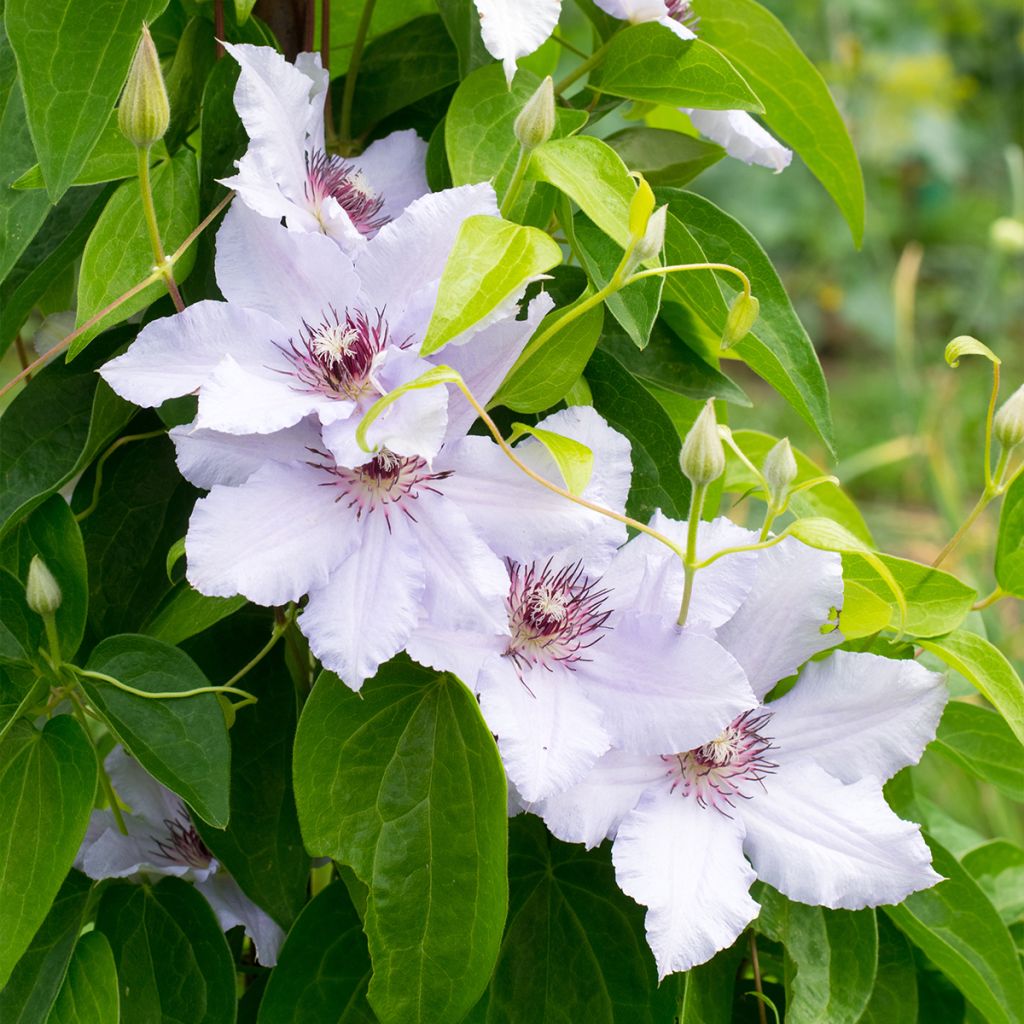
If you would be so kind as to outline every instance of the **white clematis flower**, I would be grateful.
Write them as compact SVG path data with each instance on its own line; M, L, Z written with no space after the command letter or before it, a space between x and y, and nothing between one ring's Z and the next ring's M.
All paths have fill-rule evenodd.
M104 766L120 799L130 807L130 813L121 812L128 834L121 833L110 809L94 810L74 866L93 879L122 878L150 882L162 876L175 876L191 882L208 901L224 931L241 924L254 945L260 964L274 966L285 934L279 925L242 892L236 881L225 872L198 835L187 808L180 798L150 777L119 745L106 756Z
M346 249L356 248L404 210L408 204L429 191L425 174L426 143L412 130L396 132L370 145L361 156L348 158L327 154L324 136L324 101L329 74L322 68L319 53L301 53L293 65L271 47L225 43L226 48L242 67L235 93L235 106L251 140L248 150L236 164L239 173L221 182L236 191L246 205L277 222L283 218L290 230L322 232Z
M601 545L606 519L546 490L513 466L492 441L477 436L447 442L430 466L422 458L381 450L349 468L315 448L315 429L307 422L254 448L249 439L205 431L175 431L181 469L194 482L213 489L195 506L186 540L189 581L201 592L213 596L241 593L259 604L278 605L310 596L298 622L317 657L355 690L403 647L424 618L444 630L508 637L509 628L504 605L509 581L499 554L514 548L534 557L590 535ZM595 456L589 493L595 501L613 500L627 486L631 469L628 444L589 407L562 411L544 420L541 426L587 444ZM560 483L557 465L538 440L526 438L515 451L534 470Z
M502 62L507 80L510 84L515 74L517 59L535 51L550 37L558 21L561 10L561 0L474 0L480 19L482 39L489 53Z
M900 768L917 761L934 733L947 696L941 677L914 663L840 651L824 661L809 663L786 696L743 714L699 745L668 747L652 757L614 749L574 788L548 799L538 809L556 837L593 846L611 836L617 880L624 891L647 908L647 935L662 977L700 964L733 942L759 911L747 890L757 876L796 901L851 910L897 901L938 881L918 827L893 815L882 795L882 784ZM694 627L712 634L745 668L756 695L763 696L811 655L836 641L836 633L820 633L841 593L838 558L788 541L762 552L728 556L697 574L692 609ZM653 549L635 554L625 573L647 578L655 592L669 580ZM742 532L721 520L702 529L701 556L742 541ZM723 569L734 558L746 560L738 575Z
M228 302L201 301L178 314L148 324L125 354L106 364L100 372L119 395L142 406L155 406L170 398L198 391L197 428L232 434L274 434L314 415L323 429L322 444L342 466L366 462L354 436L364 412L382 395L421 375L435 365L416 354L431 318L443 267L465 217L498 214L490 185L472 185L421 197L351 257L321 235L291 232L236 202L217 234L216 279ZM414 391L385 411L369 429L369 441L401 456L431 459L447 436L461 436L475 417L460 395L449 418L447 388ZM478 326L447 347L441 358L461 372L482 401L487 401L552 303L545 293L533 301L527 319L515 320L515 295L502 318Z

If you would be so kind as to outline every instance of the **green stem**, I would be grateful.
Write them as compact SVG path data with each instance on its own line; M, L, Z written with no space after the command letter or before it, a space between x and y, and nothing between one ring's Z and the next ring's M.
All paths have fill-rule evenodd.
M74 517L76 522L80 523L95 511L99 504L103 475L103 470L108 459L118 448L130 442L144 440L164 435L166 431L162 429L133 435L126 435L116 440L101 456L96 465L93 494L90 504L81 512Z
M148 232L156 266L164 280L169 293L178 312L183 311L185 307L175 281L172 262L168 260L162 244L152 191L149 162L150 154L150 147L140 147L137 152L138 173L142 203Z
M776 508L774 504L769 502L767 506L764 520L759 537L759 542L763 542L768 539L771 527L781 510Z
M987 489L992 487L993 477L991 470L991 455L994 418L1000 385L1000 366L999 362L993 362L993 386L988 407L985 427L984 460L985 484Z
M556 96L561 96L564 91L599 64L604 57L615 35L613 35L570 73L555 85L554 92Z
M119 830L123 835L127 835L128 831L117 799L99 751L94 740L85 715L85 711L80 698L74 691L68 693L74 714L82 728L92 747L98 768L98 778Z
M74 671L77 675L107 683L125 692L147 699L173 699L186 698L206 693L231 693L245 698L247 703L255 702L256 698L245 691L235 688L229 684L224 686L204 686L182 691L146 691L131 686L109 675L102 673L75 667ZM234 678L238 678L254 664L251 664Z
M340 125L340 136L343 143L348 144L352 142L351 127L352 113L356 82L366 40L369 29L376 0L365 0L362 12L357 27L348 68L345 76Z
M19 703L17 707L0 729L0 744L15 723L38 701L49 685L48 680L39 676Z
M285 633L292 620L294 613L287 614L284 623L276 623L269 640L257 654L225 684L225 689L230 688L247 674L266 657Z
M681 626L685 625L691 601L695 573L698 567L696 562L698 531L707 490L707 485L694 485L692 489L690 508L688 517L686 553L683 559L684 577L684 588L677 622Z
M54 612L41 614L43 618L52 667L55 673L59 673L62 663L62 659L58 632Z
M532 155L532 150L521 144L518 158L507 190L500 206L499 212L503 218L507 218L517 199L522 188Z
M991 606L1003 599L1011 595L998 585L989 595L975 603L972 607L972 610L982 610Z
M945 560L960 543L971 527L995 496L994 490L986 489L972 510L953 536L933 562L932 567L938 567Z
M721 549L693 567L697 569L702 569L708 567L720 558L728 555L742 552L762 550L777 545L789 535L788 528L768 540L749 545L743 545Z
M734 266L722 263L707 262L705 263L697 263L673 265L653 268L638 272L630 276L625 282L624 286L649 277L666 275L677 272L683 272L699 270L715 270L730 273L739 278L742 284L744 293L748 299L751 295L751 287L749 279L746 274Z

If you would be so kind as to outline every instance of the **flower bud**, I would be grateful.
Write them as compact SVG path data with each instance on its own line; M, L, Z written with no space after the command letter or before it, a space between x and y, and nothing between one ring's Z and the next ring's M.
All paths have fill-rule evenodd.
M738 342L750 332L759 315L759 301L756 297L745 292L741 292L732 303L728 315L722 338L722 349L728 349Z
M118 109L118 122L120 130L136 147L147 148L162 138L167 130L170 117L169 102L158 55L147 26L143 24L141 37L135 53Z
M725 469L725 455L717 424L714 408L713 399L709 399L686 436L682 448L679 461L683 473L694 486L701 487L706 486L722 475Z
M784 502L790 486L798 474L798 467L788 438L783 438L767 453L762 468L762 472L768 485L770 498L774 505L780 505Z
M1024 222L1018 219L1010 217L1000 217L991 224L989 231L990 242L995 249L1009 255L1014 255L1024 252Z
M650 216L644 236L636 244L633 251L633 261L637 264L659 257L664 246L667 215L667 205L663 205Z
M550 139L555 129L555 110L553 84L551 76L547 76L524 106L514 122L514 132L521 146L528 150L532 150Z
M997 412L993 421L993 431L996 438L1004 449L1009 451L1024 441L1024 384L1010 396Z
M631 200L629 211L629 227L630 235L635 239L641 239L645 236L649 222L655 207L655 198L651 187L642 176L638 176L638 187Z
M60 586L42 559L37 555L31 559L26 586L26 600L31 610L42 616L53 615L62 604L62 594Z

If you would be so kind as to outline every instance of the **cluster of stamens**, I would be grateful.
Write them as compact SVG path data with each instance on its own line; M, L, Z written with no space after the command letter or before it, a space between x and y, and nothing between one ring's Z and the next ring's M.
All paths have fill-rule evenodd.
M361 311L352 312L346 311L343 317L332 307L318 324L312 325L304 320L302 336L278 347L291 363L292 369L285 372L295 379L295 389L356 401L369 391L374 390L373 375L378 358L388 346L388 328L379 311L374 322Z
M184 804L180 804L177 817L162 820L167 831L164 837L151 836L156 848L152 852L155 857L173 863L198 868L207 868L212 860L212 854L202 841L195 828Z
M417 521L411 506L423 492L443 494L434 484L451 476L451 471L433 473L423 458L401 456L383 448L363 465L355 468L338 467L328 453L314 452L325 461L308 463L326 472L330 478L321 485L337 488L336 502L347 501L347 507L355 509L357 519L379 509L391 530L391 514L400 512L412 521Z
M557 570L553 569L550 560L542 567L509 562L510 588L507 603L511 636L505 655L513 660L520 672L535 664L549 669L557 662L569 667L585 658L587 650L599 641L607 628L605 624L612 610L603 607L610 590L597 590L598 579L589 579L579 561Z
M670 765L668 773L673 778L672 791L678 791L684 796L693 796L702 807L711 807L730 818L726 808L735 806L734 799L750 799L752 794L744 790L752 784L763 786L763 780L777 768L777 764L767 759L768 752L774 748L770 737L764 736L762 731L773 717L770 711L754 709L739 716L714 740L687 752L662 757Z
M689 0L666 0L666 12L669 17L695 31L699 23L699 18L692 10Z
M305 153L306 177L304 188L306 198L319 217L322 204L328 198L335 199L361 234L368 236L374 234L391 219L381 214L385 199L369 186L363 174L339 156L328 154L320 149Z

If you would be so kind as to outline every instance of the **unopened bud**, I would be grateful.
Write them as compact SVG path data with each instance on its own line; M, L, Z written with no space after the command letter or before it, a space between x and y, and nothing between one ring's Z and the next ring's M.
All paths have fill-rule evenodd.
M118 123L121 131L136 147L145 148L162 139L168 128L170 113L169 102L157 52L147 26L143 24L141 37L132 62L118 109Z
M762 472L769 489L769 495L773 504L780 505L785 501L790 486L798 474L798 467L788 438L783 438L775 444L767 454L763 463Z
M532 150L550 139L555 129L555 111L553 82L551 76L547 76L524 106L514 122L514 131L517 139L525 149Z
M655 207L655 199L654 194L650 186L642 176L638 176L638 185L636 191L631 199L629 211L629 229L631 237L639 240L645 236L649 223Z
M1008 217L1000 217L991 224L989 233L992 246L999 251L1012 255L1024 252L1024 222L1016 218Z
M685 438L679 459L682 472L694 486L701 487L706 486L722 475L725 469L725 456L714 410L713 400L709 399Z
M650 216L644 236L636 244L633 251L633 258L636 264L642 263L659 257L664 246L667 215L667 205L663 205Z
M759 301L755 296L742 291L731 304L722 338L722 348L727 350L747 335L759 317Z
M1010 396L997 412L993 421L993 433L1005 451L1009 451L1024 442L1024 384Z
M59 584L41 558L37 555L31 559L26 586L26 600L31 610L42 616L53 615L62 604L62 594Z

